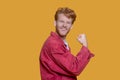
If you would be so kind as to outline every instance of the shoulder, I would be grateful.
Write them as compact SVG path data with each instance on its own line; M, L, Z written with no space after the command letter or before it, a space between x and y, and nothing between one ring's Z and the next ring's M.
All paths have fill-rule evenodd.
M49 36L47 40L45 42L44 46L45 46L49 48L55 48L61 45L60 41L57 39L53 37Z

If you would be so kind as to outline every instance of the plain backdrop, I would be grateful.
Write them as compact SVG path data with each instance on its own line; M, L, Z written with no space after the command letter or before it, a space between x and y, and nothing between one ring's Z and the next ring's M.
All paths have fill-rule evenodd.
M120 75L119 77L120 71L120 46L119 48L120 42L120 28L119 30L120 24L120 4L119 0L1 0L0 3L0 80L40 80L39 58L39 54L42 46L44 42L49 35L51 31L55 31L54 22L54 14L58 7L68 7L76 11L77 17L72 29L67 38L67 42L68 41L72 51L73 55L76 55L79 50L80 50L81 46L77 41L76 38L78 34L85 33L87 37L88 43L89 48L91 52L95 54L95 57L91 59L90 63L87 66L82 73L78 76L78 80L120 80Z

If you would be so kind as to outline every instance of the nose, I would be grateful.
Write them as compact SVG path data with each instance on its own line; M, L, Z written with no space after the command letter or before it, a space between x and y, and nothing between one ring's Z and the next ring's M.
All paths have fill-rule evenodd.
M67 25L68 24L64 23L63 26L66 27Z

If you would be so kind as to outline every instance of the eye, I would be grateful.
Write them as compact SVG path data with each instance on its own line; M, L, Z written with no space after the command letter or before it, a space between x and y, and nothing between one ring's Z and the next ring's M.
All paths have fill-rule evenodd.
M63 23L65 22L61 20L59 22Z
M67 22L67 24L71 24L71 22Z

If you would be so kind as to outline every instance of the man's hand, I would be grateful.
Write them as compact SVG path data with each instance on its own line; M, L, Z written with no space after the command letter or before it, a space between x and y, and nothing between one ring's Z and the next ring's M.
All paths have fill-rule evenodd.
M87 40L86 39L86 35L84 34L79 34L78 39L77 37L78 40L83 46L88 47Z

